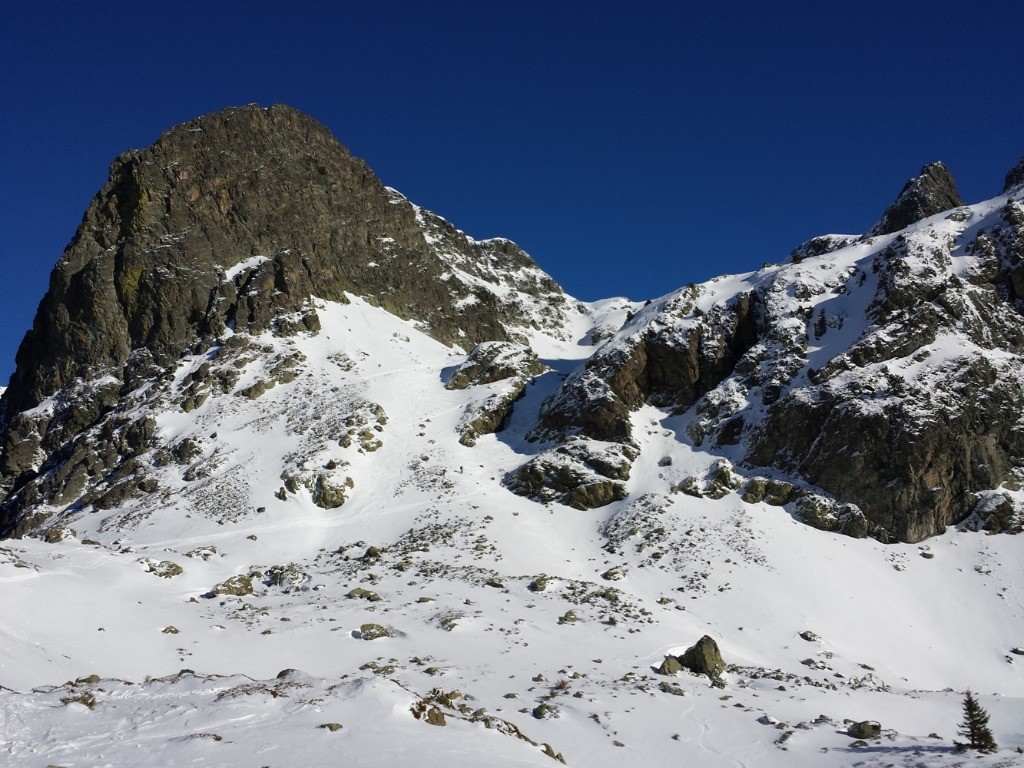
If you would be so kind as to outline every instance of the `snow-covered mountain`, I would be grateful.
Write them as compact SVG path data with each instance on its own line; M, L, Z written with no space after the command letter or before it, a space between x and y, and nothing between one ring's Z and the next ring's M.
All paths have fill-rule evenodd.
M945 167L926 166L868 234L816 237L780 264L684 288L642 305L619 298L587 304L572 299L509 240L476 241L382 184L313 120L285 107L247 107L204 117L167 132L153 147L119 157L57 268L0 407L0 580L7 609L0 623L0 751L8 765L322 765L343 757L356 765L663 765L740 766L957 765L966 759L952 750L965 689L978 693L1002 750L972 764L1019 765L1024 738L1024 561L1021 552L1024 379L1024 162L995 199L964 206Z

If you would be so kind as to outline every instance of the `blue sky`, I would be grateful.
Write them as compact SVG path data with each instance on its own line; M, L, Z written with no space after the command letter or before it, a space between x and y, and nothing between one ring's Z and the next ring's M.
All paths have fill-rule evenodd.
M564 3L524 1L513 3L426 2L3 3L0 15L0 381L10 376L16 348L47 285L48 275L118 153L150 144L168 127L225 105L291 103L319 119L384 181L475 237L506 236L518 242L571 293L586 300L620 294L642 300L724 272L742 272L785 257L793 246L817 233L865 231L923 164L940 158L950 167L969 203L994 195L1024 150L1021 51L1024 7L1012 2L714 3Z

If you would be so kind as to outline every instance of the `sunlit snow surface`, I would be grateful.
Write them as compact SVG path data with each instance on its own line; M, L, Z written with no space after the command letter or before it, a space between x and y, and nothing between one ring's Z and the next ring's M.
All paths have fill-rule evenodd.
M244 765L553 766L543 744L575 766L919 766L1024 765L1024 654L1024 580L1020 538L955 531L917 545L887 545L821 532L796 522L785 508L743 503L735 492L715 501L670 492L684 478L705 473L719 457L685 439L685 420L648 407L634 414L634 435L641 448L624 501L587 512L525 500L502 488L501 477L544 447L524 440L545 397L594 349L587 340L595 326L618 327L639 305L612 299L568 320L568 342L537 333L530 343L550 369L529 386L505 429L470 448L458 444L457 425L478 392L445 390L446 379L466 355L423 336L413 325L355 299L318 308L323 328L317 335L257 340L273 350L248 363L235 391L257 382L275 356L296 360L298 376L255 399L217 394L191 413L169 408L158 418L160 439L170 446L190 437L199 451L189 464L154 469L162 490L155 499L104 512L69 513L65 523L76 535L51 545L32 539L0 542L0 686L0 763L12 766ZM655 672L667 653L680 653L704 634L715 637L730 668L721 689L686 671L670 679ZM965 689L977 691L1001 750L994 756L957 755L952 750ZM327 468L353 483L343 506L323 510L304 487L280 493L287 470L309 477ZM877 241L779 270L833 279L883 245ZM883 737L855 747L845 720L879 720ZM415 706L444 693L444 728L414 717ZM702 303L764 277L755 273L710 283ZM215 586L236 575L252 577L253 595L212 595ZM833 344L847 344L865 329L849 321ZM391 636L364 640L359 627L374 622ZM347 446L342 439L352 416L364 420ZM178 381L204 361L183 359ZM615 565L627 574L614 582L601 576ZM380 599L346 596L359 587ZM166 560L183 571L166 579Z

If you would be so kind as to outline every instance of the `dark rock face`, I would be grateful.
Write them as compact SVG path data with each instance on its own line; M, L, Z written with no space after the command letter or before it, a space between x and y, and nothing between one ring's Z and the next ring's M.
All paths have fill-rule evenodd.
M716 681L725 670L726 665L722 657L718 646L714 639L709 636L705 635L680 656L667 656L656 671L662 675L673 676L686 669L696 674L705 675Z
M881 219L869 233L871 235L883 235L895 233L927 217L964 205L957 191L954 179L943 163L937 162L923 167L919 176L908 181L893 204L888 208Z
M351 156L318 122L288 107L249 107L208 115L166 132L152 148L122 154L111 167L110 180L94 199L72 243L57 266L33 327L18 352L18 367L5 398L6 416L33 406L74 379L102 369L119 371L134 349L147 348L158 366L166 366L205 337L215 336L229 322L238 331L259 332L271 328L276 317L303 310L311 296L343 302L346 291L362 296L403 317L420 320L429 334L447 343L509 338L503 321L519 321L515 305L503 306L495 295L455 289L438 279L449 267L432 246L438 242L460 254L462 270L484 279L503 271L525 278L519 290L558 307L566 302L559 287L509 241L474 242L383 186L363 162ZM476 301L454 306L472 295Z
M0 404L0 532L47 494L38 488L16 500L3 498L31 481L42 465L121 463L132 455L75 457L86 449L68 444L102 421L135 388L170 371L183 353L205 351L229 327L238 334L318 332L319 321L312 298L344 302L351 293L419 325L427 333L448 345L514 338L517 327L558 326L569 301L555 283L509 240L472 241L442 219L416 206L381 184L364 162L354 157L318 122L284 105L263 109L254 105L205 116L167 131L151 148L121 154L111 166L109 180L92 201L76 234L51 275L50 287L17 354L17 368ZM25 414L49 397L54 406Z
M979 230L961 249L974 260L964 279L954 274L948 248L933 247L931 239L915 240L900 237L874 260L877 287L867 312L873 322L853 345L839 352L818 370L808 371L808 381L788 389L773 403L748 440L750 464L784 468L856 508L819 515L812 510L803 517L813 525L914 543L965 519L972 510L974 492L994 488L1012 477L1024 458L1024 437L1017 414L1024 392L1016 361L1024 351L1024 308L1012 279L1021 262L1024 239L1024 215L1018 203L1009 203L994 224ZM965 351L945 360L930 361L950 342ZM896 373L911 364L923 371L915 378Z
M1008 172L1001 194L1007 194L1013 189L1024 184L1024 158L1023 156L1016 166Z

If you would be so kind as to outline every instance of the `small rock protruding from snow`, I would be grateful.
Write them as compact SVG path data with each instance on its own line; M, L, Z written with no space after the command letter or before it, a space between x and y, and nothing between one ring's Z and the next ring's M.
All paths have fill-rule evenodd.
M851 723L847 730L847 734L852 737L859 739L864 739L879 738L881 734L881 726L879 722L875 721L860 721Z
M718 678L725 669L726 665L716 641L708 635L704 635L692 646L685 651L679 658L679 663L684 667L698 674L703 674L713 679Z

